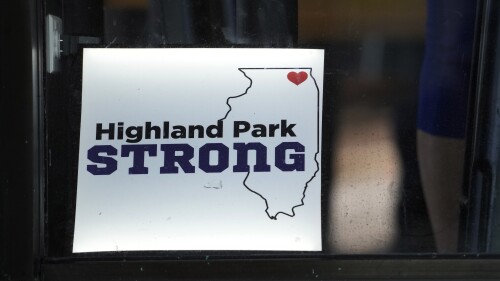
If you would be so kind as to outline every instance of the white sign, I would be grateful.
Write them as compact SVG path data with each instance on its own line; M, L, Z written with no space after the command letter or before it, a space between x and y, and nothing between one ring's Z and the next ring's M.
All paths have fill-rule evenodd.
M322 251L321 224L321 131L324 50L290 49L85 49L83 63L83 87L76 213L73 252L161 250L243 250Z

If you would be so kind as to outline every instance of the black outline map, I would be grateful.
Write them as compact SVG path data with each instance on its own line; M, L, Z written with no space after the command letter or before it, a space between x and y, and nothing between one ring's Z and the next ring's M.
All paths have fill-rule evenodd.
M291 217L295 217L295 208L299 207L304 205L304 201L309 183L315 178L320 169L320 167L317 158L319 153L320 139L320 105L320 91L317 82L312 73L312 68L308 67L282 67L278 68L237 68L250 81L250 85L246 89L244 93L235 96L227 97L226 103L229 108L224 117L218 120L222 121L226 119L232 110L229 100L241 97L247 94L253 83L252 79L248 77L244 70L257 70L276 69L305 70L309 70L309 76L313 79L315 86L317 90L317 121L316 150L315 154L314 159L316 163L316 170L313 175L305 184L303 192L303 196L301 200L301 203L292 207L292 214L280 211L275 216L271 216L268 211L269 207L267 199L261 194L250 188L246 183L247 180L250 174L250 170L243 181L243 184L246 189L262 198L266 205L265 211L268 217L273 220L276 220L278 215L281 214Z

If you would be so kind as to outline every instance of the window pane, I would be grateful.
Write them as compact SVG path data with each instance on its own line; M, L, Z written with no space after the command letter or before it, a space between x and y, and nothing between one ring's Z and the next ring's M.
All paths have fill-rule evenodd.
M467 113L476 13L476 1L312 0L285 1L239 0L198 1L149 0L111 1L88 0L69 3L57 0L46 0L46 13L61 17L64 28L63 49L59 71L46 74L47 161L46 216L46 245L48 255L54 257L71 256L74 230L81 109L83 48L316 48L325 50L323 97L322 161L322 224L323 254L454 253L459 249L459 212L464 173L469 164L464 161ZM131 255L165 255L165 253L138 252ZM248 255L248 252L237 252L230 255ZM111 252L102 255L123 254Z

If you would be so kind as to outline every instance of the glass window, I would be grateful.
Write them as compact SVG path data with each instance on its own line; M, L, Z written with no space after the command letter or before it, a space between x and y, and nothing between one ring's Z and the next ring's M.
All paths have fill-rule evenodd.
M52 23L51 15L61 19L60 53L52 62L45 56L42 84L43 129L45 169L40 210L43 229L41 236L42 259L55 267L47 267L49 276L57 276L57 266L69 261L117 261L124 259L139 261L185 259L208 262L212 258L236 259L255 258L273 259L282 258L300 259L305 267L316 267L312 258L353 257L360 258L374 255L382 259L398 254L428 257L464 254L498 254L499 223L496 181L498 155L497 60L498 4L477 0L434 1L350 0L184 0L89 0L75 1L45 0L39 12L45 27ZM323 86L321 173L321 237L323 250L319 252L253 251L112 251L97 253L73 253L81 114L84 48L246 48L321 49L325 51ZM46 41L50 40L51 30L45 30Z
M175 48L184 47L320 48L326 51L325 61L323 115L322 188L323 253L334 254L438 253L456 253L460 249L460 205L464 175L469 163L464 162L466 146L466 126L476 18L476 1L323 1L319 0L295 1L177 1L158 0L114 1L83 1L68 3L52 0L47 2L45 13L61 17L64 29L60 70L46 74L47 157L48 161L46 196L46 239L47 255L55 257L70 256L73 236L81 109L82 49L95 47L118 48Z

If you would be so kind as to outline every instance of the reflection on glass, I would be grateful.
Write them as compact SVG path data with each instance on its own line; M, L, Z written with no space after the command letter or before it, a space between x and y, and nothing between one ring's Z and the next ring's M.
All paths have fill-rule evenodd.
M396 2L392 1L318 1L299 1L299 43L324 43L331 55L326 62L327 80L331 81L329 92L331 101L329 111L333 117L331 129L332 139L332 169L328 211L330 215L328 238L332 253L434 252L433 239L420 184L416 150L416 119L419 71L423 53L425 22L425 1Z
M465 119L463 108L467 103L449 104L448 111L438 106L443 103L438 94L460 91L462 99L466 94L470 61L475 1L449 1L333 0L220 0L208 1L142 0L112 1L84 0L89 7L102 7L102 14L90 16L103 23L94 23L90 31L71 18L72 14L90 18L82 9L65 6L65 30L78 30L78 34L102 37L103 47L282 47L324 48L326 52L324 95L324 174L323 190L326 203L323 210L325 246L328 253L449 252L457 251L458 200L455 192L461 189L464 127L459 128L460 134L448 134L440 128L434 130L441 117L461 125ZM73 172L76 160L72 158L69 165L55 159L49 168L48 209L49 222L47 230L50 234L49 253L62 256L70 252L69 238L73 232L71 221L74 214L67 203L74 194L66 188L76 181ZM66 57L62 77L49 77L47 83L49 100L56 91L71 93L67 107L49 106L49 132L78 132L78 114L81 91L81 54L72 54ZM49 149L53 155L73 155L76 138L57 138L57 145L49 140ZM67 180L50 175L70 174ZM102 35L95 31L101 26ZM64 247L57 244L65 240ZM417 123L419 135L417 145Z

